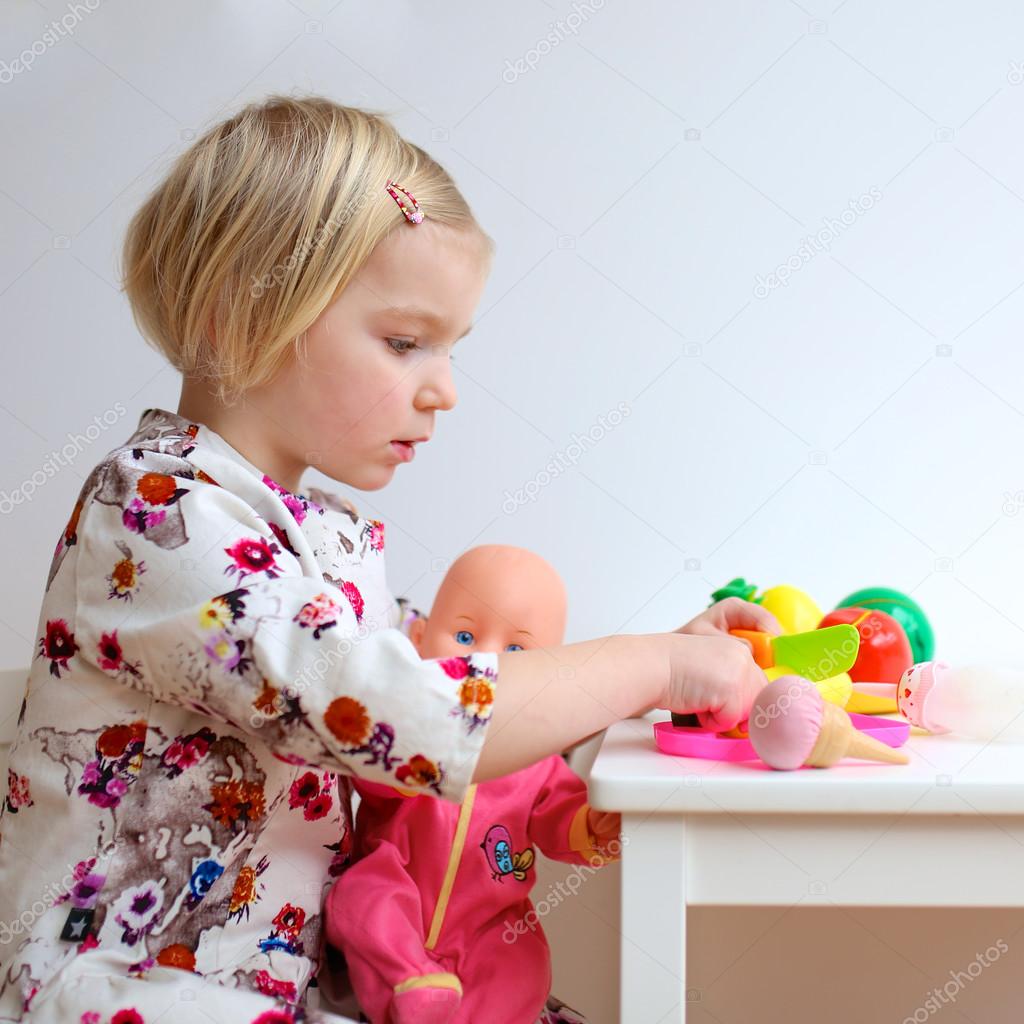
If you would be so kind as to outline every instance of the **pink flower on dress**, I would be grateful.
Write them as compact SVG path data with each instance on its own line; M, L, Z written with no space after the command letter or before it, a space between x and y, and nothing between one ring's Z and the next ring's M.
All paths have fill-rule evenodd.
M60 668L68 669L68 661L79 649L72 632L68 629L67 622L63 619L47 620L45 634L39 641L39 656L50 658L50 673L56 677L60 678Z
M162 523L166 518L166 511L162 509L151 510L146 508L146 503L139 498L134 498L124 511L122 517L123 525L132 532L143 534L149 529Z
M385 528L383 522L375 520L369 520L366 527L364 527L364 531L368 536L369 547L376 552L381 552L384 548L384 536Z
M126 1008L116 1013L111 1019L111 1024L145 1024L144 1018L133 1008Z
M208 727L203 727L194 733L177 737L167 748L162 755L162 763L168 770L168 776L172 779L197 764L208 754L211 744L217 737Z
M12 813L17 813L18 809L24 806L33 806L34 802L31 796L29 777L18 774L8 768L8 793L6 804L8 811Z
M302 774L292 783L289 794L289 807L293 809L303 806L320 794L320 788L318 776L312 770Z
M262 1013L251 1021L251 1024L296 1024L293 1014L285 1010L273 1009Z
M465 678L469 673L469 665L468 658L464 656L457 656L439 660L439 665L450 678L457 680Z
M269 996L282 998L293 1003L297 998L297 991L295 983L274 978L266 970L260 969L255 976L255 987L262 993Z
M140 662L131 662L124 658L122 649L115 629L108 633L102 633L96 652L97 662L102 669L118 676L130 676L137 679L141 678Z
M248 576L263 572L269 578L277 578L280 574L280 569L277 565L274 558L281 550L276 543L270 542L261 537L242 538L229 548L223 550L234 560L234 564L226 567L224 571L229 575L237 573L239 582Z
M351 605L356 616L357 622L361 622L364 608L364 600L358 588L354 583L347 581L343 581L341 585L341 589Z
M304 604L293 619L302 628L312 628L314 639L319 639L323 631L336 625L342 613L341 607L325 593L320 593Z
M304 808L304 819L311 821L318 820L326 816L329 812L333 804L331 794L325 791L319 794L311 800L307 802Z
M238 665L241 658L241 652L237 643L225 632L220 632L208 639L204 646L204 650L211 660L229 670L234 668Z

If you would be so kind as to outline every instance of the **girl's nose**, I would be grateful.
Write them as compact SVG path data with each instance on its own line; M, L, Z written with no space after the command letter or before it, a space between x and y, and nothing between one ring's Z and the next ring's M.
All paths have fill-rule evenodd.
M431 408L447 411L454 407L457 401L457 391L454 383L450 359L446 351L440 348L428 361L427 375L418 395L418 407L423 408Z

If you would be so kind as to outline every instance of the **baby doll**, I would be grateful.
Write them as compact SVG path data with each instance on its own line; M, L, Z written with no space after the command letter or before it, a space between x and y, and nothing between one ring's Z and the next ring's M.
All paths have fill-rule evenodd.
M595 867L617 858L620 815L598 813L588 806L586 786L557 754L509 775L471 786L461 804L410 789L354 780L360 796L352 864L329 892L325 909L327 939L345 954L355 995L372 1024L439 1024L488 1021L504 1024L531 1024L538 1020L582 1020L549 997L551 977L549 949L528 895L535 881L534 845L551 859ZM493 651L556 647L562 643L566 617L565 587L553 568L539 556L520 548L489 544L466 551L448 570L429 616L410 623L409 636L423 658L445 658L474 650Z

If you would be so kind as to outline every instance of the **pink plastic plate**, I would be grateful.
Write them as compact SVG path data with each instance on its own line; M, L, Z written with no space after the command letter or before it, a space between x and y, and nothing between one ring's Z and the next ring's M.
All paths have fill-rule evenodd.
M674 726L671 721L657 722L653 727L657 748L668 755L726 761L759 760L749 739L720 736L712 732L698 728ZM849 713L853 725L862 732L894 748L904 745L909 735L910 726L908 722L855 713Z

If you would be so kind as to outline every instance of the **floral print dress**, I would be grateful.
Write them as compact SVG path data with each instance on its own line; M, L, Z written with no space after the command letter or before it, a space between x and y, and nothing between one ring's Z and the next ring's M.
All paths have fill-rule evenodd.
M345 499L313 488L305 495L286 492L210 429L163 409L146 409L128 442L108 454L87 478L52 559L0 819L0 1021L76 1024L153 1024L154 1020L279 1024L344 1020L314 1008L307 992L322 960L322 898L351 852L351 777L409 788L457 802L466 795L482 748L497 681L497 652L423 661L403 629L417 612L389 593L385 580L383 523L361 517Z

